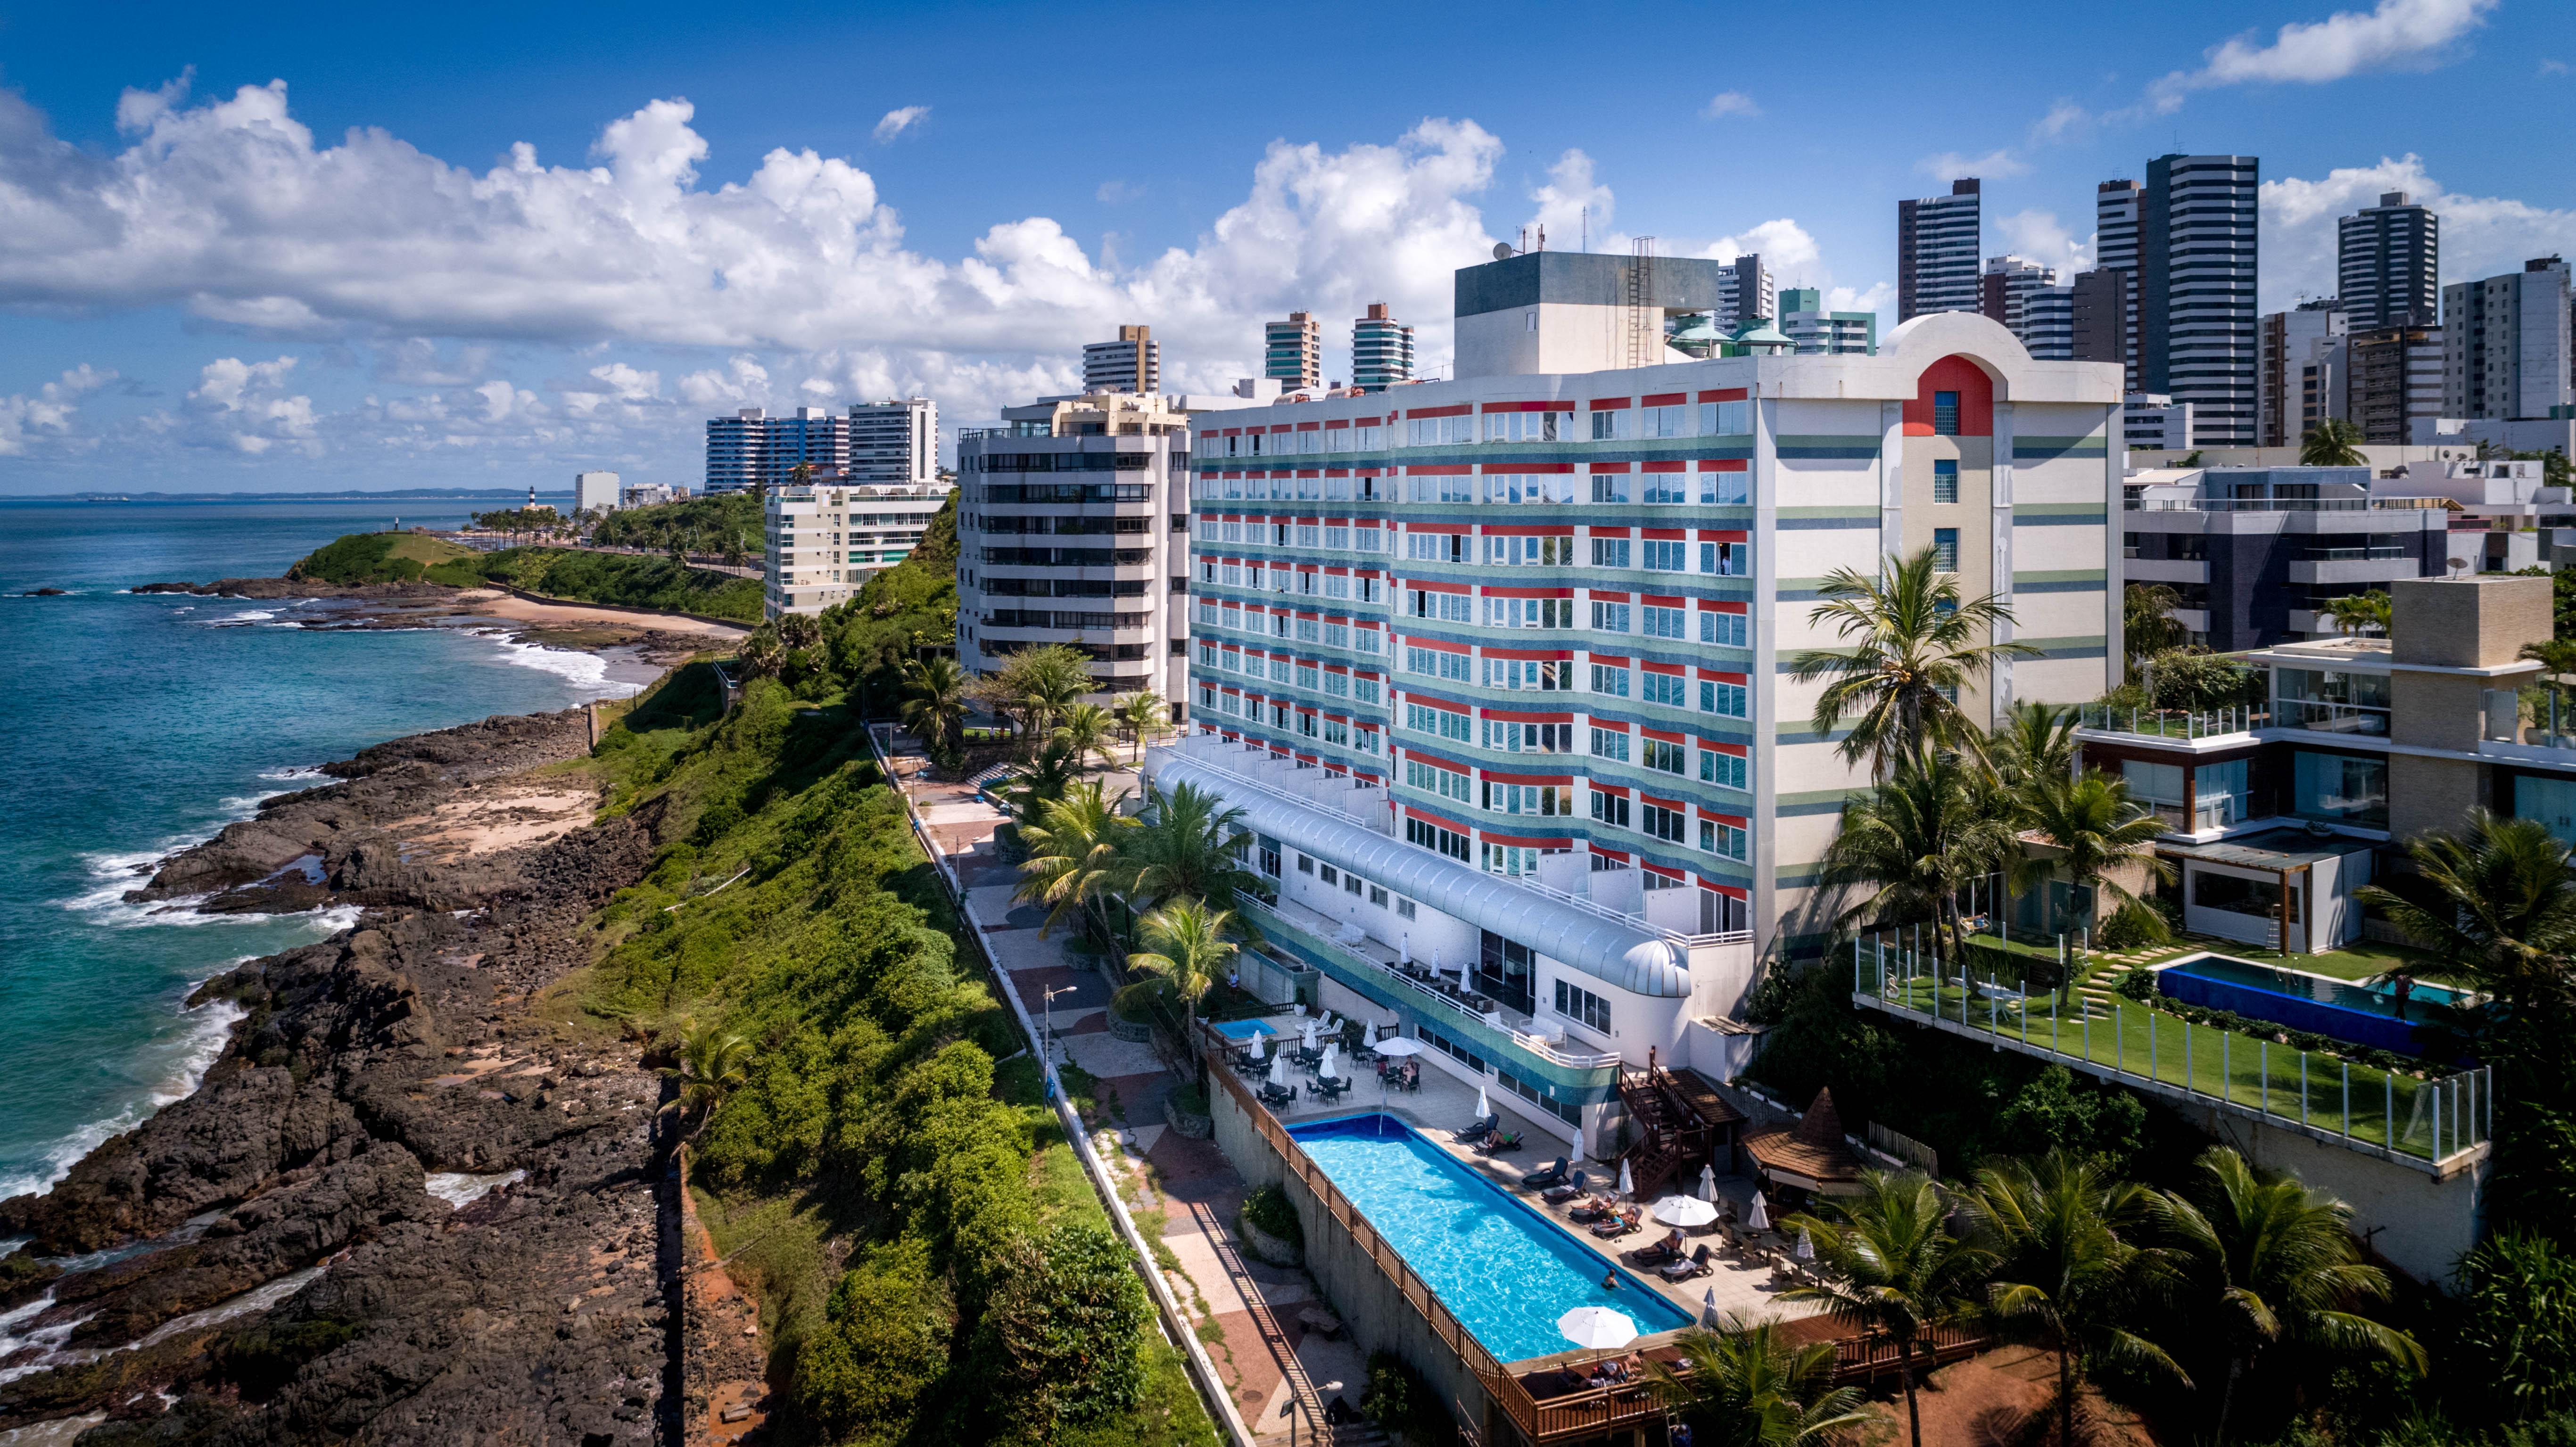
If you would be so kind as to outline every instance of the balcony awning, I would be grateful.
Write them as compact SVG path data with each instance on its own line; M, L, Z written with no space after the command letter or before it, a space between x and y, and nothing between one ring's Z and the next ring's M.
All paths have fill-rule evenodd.
M1162 789L1186 782L1243 810L1245 827L1447 914L1519 943L1590 976L1639 996L1680 999L1691 996L1691 980L1681 953L1667 941L1366 828L1267 792L1223 770L1181 758L1166 758L1151 772Z

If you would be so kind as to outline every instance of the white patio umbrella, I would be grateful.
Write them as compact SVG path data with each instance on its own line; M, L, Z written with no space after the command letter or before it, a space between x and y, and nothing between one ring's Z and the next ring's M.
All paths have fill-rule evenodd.
M1713 1164L1704 1164L1697 1190L1698 1197L1703 1201L1714 1203L1716 1198L1715 1178Z
M1800 1230L1798 1240L1793 1253L1798 1260L1807 1261L1815 1260L1815 1251L1809 1230L1803 1225Z
M1270 1067L1268 1074L1268 1084L1283 1088L1288 1087L1287 1059L1285 1055L1274 1053L1271 1058Z
M1314 1049L1317 1043L1318 1035L1318 1022L1310 1018L1305 1024L1303 1031L1303 1044L1306 1049Z
M1602 1306L1586 1306L1573 1309L1561 1316L1556 1323L1561 1335L1579 1347L1594 1350L1612 1350L1628 1344L1638 1335L1634 1322L1622 1312Z
M1408 966L1412 963L1409 931L1403 931L1401 937L1399 947L1399 963Z
M1753 1197L1752 1207L1747 1220L1748 1228L1758 1231L1770 1229L1771 1221L1768 1213L1766 1200L1761 1191L1757 1189Z
M1634 1190L1633 1179L1629 1163L1624 1157L1621 1161L1616 1191L1622 1196L1633 1196Z
M1705 1292L1698 1323L1705 1328L1716 1329L1721 1323L1721 1313L1715 1299L1713 1286Z
M1400 1058L1420 1053L1424 1047L1416 1040L1391 1034L1388 1038L1378 1042L1375 1048L1382 1057ZM1381 1075L1381 1104L1385 1104L1388 1088L1386 1077Z
M1493 1114L1491 1110L1485 1088L1480 1085L1475 1105L1473 1120L1481 1122Z
M1672 1227L1687 1228L1706 1225L1716 1220L1717 1209L1708 1202L1692 1196L1674 1195L1659 1199L1651 1206L1651 1213L1658 1222Z
M1319 1079L1327 1079L1338 1078L1338 1044L1328 1043L1324 1047L1322 1057L1319 1062L1317 1072Z
M1378 1026L1375 1020L1365 1022L1362 1041L1362 1049L1374 1050L1378 1042L1377 1037Z
M1432 963L1432 971L1435 978L1445 975L1445 969L1442 959L1442 949L1436 945L1433 950Z

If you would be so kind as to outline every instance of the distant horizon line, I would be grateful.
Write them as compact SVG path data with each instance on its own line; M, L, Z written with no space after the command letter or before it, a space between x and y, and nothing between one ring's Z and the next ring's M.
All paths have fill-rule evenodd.
M526 498L527 488L447 489L416 488L383 490L345 489L310 491L282 491L116 492L96 490L59 493L31 493L0 496L0 502L195 501L455 501ZM536 490L538 498L573 496L572 489Z

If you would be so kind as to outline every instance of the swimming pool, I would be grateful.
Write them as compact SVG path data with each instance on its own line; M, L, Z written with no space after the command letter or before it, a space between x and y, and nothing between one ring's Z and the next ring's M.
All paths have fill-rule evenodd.
M2387 984L2366 985L2302 971L2211 954L2190 957L2156 969L2158 991L2183 1002L2221 1009L2342 1040L2412 1054L2422 1053L2414 1028L2428 1019L2431 1007L2457 1005L2461 997L2454 991L2421 982L2412 989L2406 1018L2400 1018L2395 990Z
M1498 1361L1509 1362L1573 1349L1557 1330L1556 1319L1577 1306L1602 1304L1627 1314L1643 1335L1688 1326L1693 1317L1622 1268L1618 1290L1603 1288L1604 1261L1528 1205L1484 1180L1397 1119L1380 1113L1294 1126L1289 1131L1332 1181ZM1630 1242L1652 1240L1652 1232L1640 1231Z
M1213 1025L1218 1033L1238 1042L1254 1042L1265 1034L1283 1036L1295 1033L1287 1024L1274 1018L1270 1020L1252 1019L1218 1022Z

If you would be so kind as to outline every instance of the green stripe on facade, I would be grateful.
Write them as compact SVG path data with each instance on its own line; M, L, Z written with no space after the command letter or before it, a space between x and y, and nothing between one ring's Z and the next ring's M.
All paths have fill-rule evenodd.
M2016 526L2104 524L2107 520L2107 510L2100 505L2083 503L2044 503L2040 504L2016 504L2012 510L2013 521Z
M2106 638L2102 635L2057 638L2028 638L2017 640L2038 650L2043 658L2066 659L2100 658L2106 656Z
M2013 451L2014 461L2044 461L2064 457L2106 458L2108 450L2107 436L2102 433L2081 437L2015 436Z

